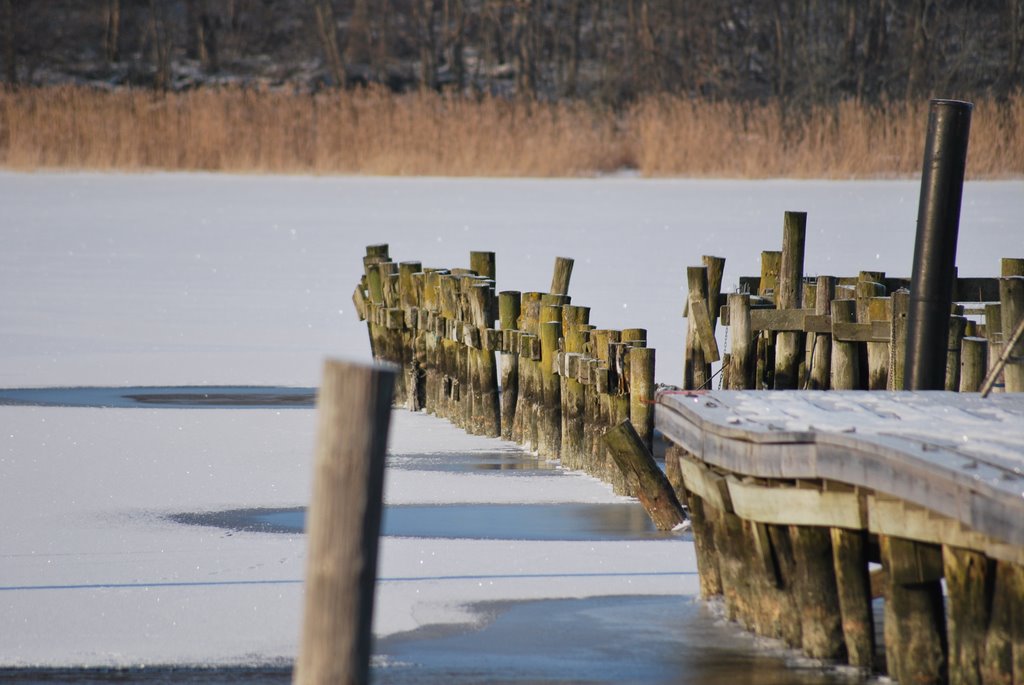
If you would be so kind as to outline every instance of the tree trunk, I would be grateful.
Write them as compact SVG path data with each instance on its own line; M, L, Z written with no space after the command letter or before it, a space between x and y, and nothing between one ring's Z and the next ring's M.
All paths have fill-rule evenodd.
M16 18L13 0L3 0L4 48L5 80L9 87L17 84L17 51L16 28Z
M155 90L165 92L170 89L171 81L171 45L166 14L166 7L163 3L156 0L150 0L150 8L151 28L155 69L153 86Z
M924 93L927 80L927 63L929 48L929 37L928 16L932 4L931 0L915 0L912 5L913 19L913 27L911 41L911 51L906 88L906 97L908 101Z
M336 86L342 88L345 84L345 76L344 67L338 45L336 26L331 0L311 0L318 34L324 55L326 65Z
M120 61L120 48L121 0L107 0L104 42L104 55L108 64L115 63Z

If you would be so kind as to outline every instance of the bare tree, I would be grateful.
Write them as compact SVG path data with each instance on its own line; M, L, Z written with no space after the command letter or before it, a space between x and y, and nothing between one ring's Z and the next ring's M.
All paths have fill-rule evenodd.
M1011 92L1021 88L1021 74L1022 44L1024 44L1024 0L1007 0L1008 8L1008 18L1007 29L1009 34L1009 52L1006 71L1006 86L1003 92Z
M337 32L337 25L331 0L309 0L311 4L319 39L326 64L335 85L342 88L345 84L345 71L338 45Z
M167 3L163 0L150 0L149 4L150 14L150 33L152 42L153 60L155 68L153 85L156 90L164 92L170 89L171 81L171 59L172 47L169 23L167 13Z
M911 51L906 86L905 96L908 100L923 94L925 90L928 77L928 62L930 42L931 18L934 0L914 0L911 4L911 21L909 25L911 33Z
M107 0L105 10L105 26L104 33L103 52L105 59L108 64L120 61L120 38L121 16L121 0Z
M17 42L15 9L13 0L3 0L3 23L4 49L5 81L10 87L18 84L17 65Z

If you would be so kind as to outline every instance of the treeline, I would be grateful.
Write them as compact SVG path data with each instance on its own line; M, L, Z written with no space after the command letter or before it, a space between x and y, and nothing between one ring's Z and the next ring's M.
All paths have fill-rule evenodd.
M616 105L661 93L732 101L780 99L794 105L830 103L849 98L877 102L930 97L1003 97L1021 89L1024 36L1024 0L591 0L49 0L0 0L3 77L8 84L98 83L175 90L214 83L290 86L305 90L378 83L397 91L424 89L548 99L576 98Z

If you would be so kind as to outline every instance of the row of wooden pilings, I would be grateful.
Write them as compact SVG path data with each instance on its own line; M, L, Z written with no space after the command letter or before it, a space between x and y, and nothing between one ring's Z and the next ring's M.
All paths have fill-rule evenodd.
M704 256L704 266L687 268L689 324L684 365L684 389L712 388L711 362L722 360L720 385L722 389L903 390L909 300L909 278L888 278L884 272L862 270L856 277L804 276L806 213L785 213L782 250L761 252L761 276L740 278L740 292L721 295L721 282L725 259ZM987 374L997 366L992 391L1024 392L1024 367L1018 358L1023 354L1019 338L1013 351L1003 347L1024 317L1024 258L1003 258L1000 278L957 278L947 343L946 391L979 392ZM729 353L721 356L715 334L718 321L728 326Z
M954 522L931 515L930 511L876 495L877 515L905 518L887 525L906 531L901 535L873 534L858 528L772 524L742 518L732 511L728 488L710 489L700 495L684 486L680 472L695 461L680 447L672 445L666 458L669 474L692 519L702 598L723 598L727 617L757 634L779 640L813 658L849 664L863 673L883 673L902 684L1007 685L1024 682L1024 565L961 546L956 541L970 537ZM908 536L924 533L930 537L952 525L948 543L923 542ZM796 483L796 487L817 488L826 493L850 493L839 484ZM873 598L884 598L881 632L874 618ZM709 478L723 484L726 477L707 470Z
M559 460L563 466L584 471L612 484L620 494L636 494L637 482L623 474L601 438L607 430L629 419L645 448L652 451L655 349L647 347L645 329L599 329L590 323L590 308L573 304L567 293L574 261L556 258L550 292L495 291L495 253L471 252L469 268L423 268L421 261L392 262L386 244L367 247L363 276L352 297L361 318L367 320L373 358L395 364L403 370L395 394L395 403L443 417L471 433L514 441L548 460Z

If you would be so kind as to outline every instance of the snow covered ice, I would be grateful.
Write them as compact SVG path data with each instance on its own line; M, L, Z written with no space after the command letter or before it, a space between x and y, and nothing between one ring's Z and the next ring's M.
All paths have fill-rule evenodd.
M421 260L425 266L465 266L470 250L494 250L499 289L544 290L556 255L576 258L570 293L600 327L646 327L658 355L658 381L677 384L681 375L685 270L707 253L727 257L724 290L759 270L759 251L778 248L783 210L808 210L807 272L840 275L868 269L909 276L917 206L917 182L696 181L623 179L519 180L264 177L192 174L0 174L0 285L0 387L242 385L316 386L325 356L368 360L367 335L348 298L360 274L365 244L387 242L396 261ZM115 409L0 406L0 666L264 663L291 659L297 651L305 554L305 537L179 525L166 517L172 513L306 505L315 425L312 409ZM375 632L380 638L427 626L480 621L474 602L636 595L688 597L698 593L692 545L676 537L627 541L463 540L389 537L382 542ZM587 476L559 471L416 470L415 455L490 453L515 447L468 435L431 416L395 411L390 450L386 503L615 503L609 487ZM962 276L994 275L1001 257L1024 255L1024 181L970 183L965 186L958 265Z

